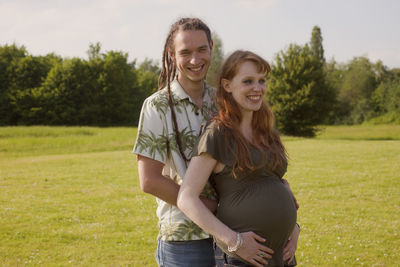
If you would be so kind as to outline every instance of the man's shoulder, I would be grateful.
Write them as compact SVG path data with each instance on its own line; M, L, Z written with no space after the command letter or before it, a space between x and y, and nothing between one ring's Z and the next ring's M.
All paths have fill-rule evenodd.
M169 105L168 102L168 94L167 90L162 89L152 94L152 95L146 98L143 104L143 110L152 110L166 114L168 110Z
M148 97L147 97L145 101L149 103L167 102L168 102L168 93L166 89L162 89L157 91Z

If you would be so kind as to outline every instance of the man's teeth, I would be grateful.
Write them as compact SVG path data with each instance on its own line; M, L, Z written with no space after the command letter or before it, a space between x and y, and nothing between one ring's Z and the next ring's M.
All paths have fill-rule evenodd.
M202 67L200 66L196 68L191 68L192 71L197 71L201 70Z

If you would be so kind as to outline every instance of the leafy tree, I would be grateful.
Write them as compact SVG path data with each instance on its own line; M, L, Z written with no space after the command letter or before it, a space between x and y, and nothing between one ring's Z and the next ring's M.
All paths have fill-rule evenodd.
M59 125L80 125L89 124L91 116L87 113L87 106L90 106L93 101L92 94L93 88L90 87L93 83L90 74L89 67L87 61L77 58L65 59L62 63L56 65L51 69L41 87L37 92L40 96L40 102L42 110L40 112L44 119L44 124Z
M321 64L321 65L325 65L324 49L322 43L323 39L322 37L321 30L318 26L314 26L313 31L312 29L312 34L310 42L310 48L313 54Z
M134 110L132 120L133 118L134 126L138 124L139 117L142 104L145 99L146 98L157 90L158 84L158 77L160 72L160 68L156 62L152 60L146 58L139 66L137 70L138 85L137 90L135 93L135 97L131 99Z
M308 45L302 46L291 44L286 51L282 51L276 55L276 62L272 67L271 75L269 77L270 85L267 92L268 99L276 116L278 126L283 133L298 136L311 136L315 135L317 125L322 122L329 111L332 99L332 93L326 89L323 70L318 59L314 55Z
M34 88L40 87L41 84L54 63L62 59L54 54L43 56L33 56L28 54L24 47L18 47L15 45L1 47L0 63L2 71L0 76L2 81L0 86L2 91L1 98L3 102L1 106L2 120L2 124L12 125L19 124L28 124L35 123L32 117L38 105L36 95L33 94Z
M91 43L87 52L89 60L90 61L98 59L101 55L100 50L101 52L101 44L98 42L94 44Z
M344 122L349 123L361 123L365 120L373 116L370 99L372 94L377 86L377 80L373 64L365 57L356 57L348 64L344 75L343 82L338 98L338 100L345 109L349 111Z
M139 70L143 72L151 72L158 76L160 72L160 68L158 62L155 61L151 59L145 58L144 61L139 64L138 70Z
M13 124L30 124L37 123L36 112L39 105L37 95L34 94L35 88L39 88L52 67L58 60L59 63L62 59L52 54L51 54L50 55L37 57L28 55L15 63L14 74L11 80L10 87L10 96L12 99L13 110L15 115Z
M374 105L375 109L374 110L377 116L383 115L389 113L393 115L393 119L397 118L396 120L400 121L400 77L393 76L389 79L384 80L386 81L381 82L377 89L373 92L371 97L371 101Z
M138 91L137 72L134 66L136 62L128 63L128 54L114 51L111 51L104 55L104 65L102 73L98 79L98 82L101 89L100 104L102 107L102 122L108 125L118 125L132 123L132 119L135 108L133 100L135 98Z
M15 120L14 118L15 116L11 102L12 102L12 97L10 96L11 90L10 85L12 81L15 72L14 70L16 63L27 55L27 52L24 46L19 47L15 44L10 45L5 45L2 47L0 47L0 125L7 125L12 124Z
M220 71L224 59L223 44L221 39L216 32L212 33L213 44L214 42L211 61L210 67L209 67L206 79L207 83L215 87L217 86L217 77Z
M346 69L346 64L340 64L332 58L330 61L325 64L325 74L326 82L329 87L332 91L334 98L331 111L330 111L327 119L326 124L340 124L344 118L348 115L350 111L348 106L338 101L337 98L340 93L343 82Z

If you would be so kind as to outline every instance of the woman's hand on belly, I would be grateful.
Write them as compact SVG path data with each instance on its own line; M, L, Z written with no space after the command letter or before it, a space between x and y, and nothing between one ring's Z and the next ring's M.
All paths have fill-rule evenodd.
M242 258L255 266L261 267L264 265L269 264L267 260L271 258L271 256L275 252L271 249L259 243L260 242L265 242L265 239L261 237L253 232L244 232L246 233L241 233L243 241L242 246L235 253Z

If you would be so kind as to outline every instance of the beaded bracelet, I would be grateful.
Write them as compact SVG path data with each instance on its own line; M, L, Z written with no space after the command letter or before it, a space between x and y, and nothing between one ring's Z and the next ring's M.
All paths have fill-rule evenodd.
M228 246L228 251L231 252L235 252L241 247L242 243L242 238L240 233L238 231L237 235L237 238L235 246L232 247Z

